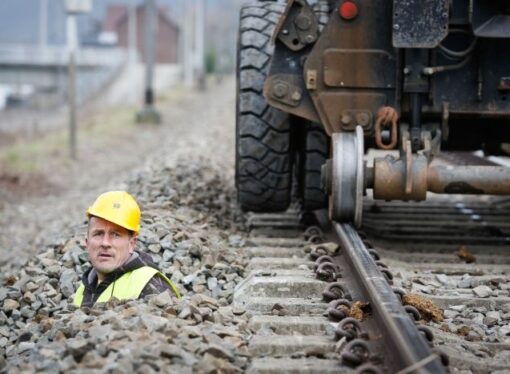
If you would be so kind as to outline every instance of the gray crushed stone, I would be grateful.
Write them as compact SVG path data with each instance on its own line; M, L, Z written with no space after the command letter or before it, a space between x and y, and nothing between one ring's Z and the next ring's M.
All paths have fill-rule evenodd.
M26 262L19 272L11 274L8 265L1 268L0 304L0 372L88 372L92 370L99 372L241 372L246 370L249 358L247 343L252 333L247 324L249 316L244 311L230 307L235 286L243 279L248 260L239 249L230 247L228 243L242 240L240 213L235 208L232 181L224 175L223 169L199 158L194 160L181 159L171 164L156 160L143 170L136 173L125 184L126 189L136 197L142 208L142 226L137 249L149 253L162 271L178 285L184 296L177 300L167 293L127 302L112 301L89 309L78 309L72 305L72 298L83 272L89 265L84 244L85 222L76 226L71 237L57 239L37 255Z

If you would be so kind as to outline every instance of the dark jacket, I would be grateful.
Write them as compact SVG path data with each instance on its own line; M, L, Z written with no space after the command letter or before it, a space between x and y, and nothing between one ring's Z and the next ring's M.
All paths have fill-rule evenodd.
M92 307L102 293L110 284L114 282L126 273L144 266L149 266L159 270L149 254L141 252L135 252L130 257L126 263L107 275L105 279L98 285L97 271L92 267L83 274L82 280L84 287L84 293L82 306L87 307ZM169 290L173 296L174 293L169 284L156 274L149 282L142 291L139 297L141 299L148 295L158 294L167 290Z

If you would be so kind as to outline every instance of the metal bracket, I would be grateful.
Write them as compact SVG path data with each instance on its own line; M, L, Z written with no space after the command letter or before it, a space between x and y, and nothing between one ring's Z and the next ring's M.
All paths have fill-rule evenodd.
M309 90L316 90L317 88L317 70L307 70L306 73L306 88Z
M292 81L294 77L291 75L275 75L267 78L266 83L266 87L267 91L272 99L279 102L283 103L292 107L297 107L301 102L302 96L303 98L303 93L299 85L293 83Z
M289 0L287 6L281 19L276 28L273 36L274 40L278 39L280 41L292 51L299 51L309 44L314 43L317 39L319 34L318 21L312 9L306 0Z

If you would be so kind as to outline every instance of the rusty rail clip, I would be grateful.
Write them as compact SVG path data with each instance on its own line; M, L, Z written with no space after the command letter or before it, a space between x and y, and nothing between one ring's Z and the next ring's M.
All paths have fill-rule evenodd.
M388 107L382 107L378 112L377 118L375 124L375 139L377 146L381 149L387 150L394 149L397 145L397 127L398 115L395 109L387 106ZM390 126L390 143L387 144L383 142L382 135L382 129Z

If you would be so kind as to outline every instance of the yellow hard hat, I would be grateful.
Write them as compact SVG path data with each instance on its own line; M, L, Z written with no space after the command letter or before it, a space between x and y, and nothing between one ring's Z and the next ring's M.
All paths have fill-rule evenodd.
M135 199L128 193L124 191L111 191L102 194L96 199L92 206L87 209L87 217L96 216L118 225L136 233L138 233L140 228L140 223L141 211Z

